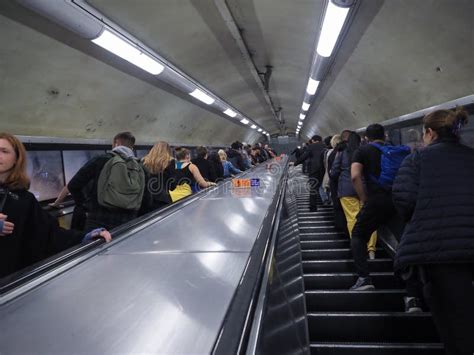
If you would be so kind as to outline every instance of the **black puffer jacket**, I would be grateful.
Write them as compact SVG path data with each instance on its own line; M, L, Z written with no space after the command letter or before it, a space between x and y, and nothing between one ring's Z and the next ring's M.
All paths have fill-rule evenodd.
M408 222L398 248L395 260L395 268L400 269L410 265L440 263L459 263L474 262L474 150L453 140L442 140L432 144L423 150L415 152L405 159L394 182L393 189L393 198L395 206L402 217Z

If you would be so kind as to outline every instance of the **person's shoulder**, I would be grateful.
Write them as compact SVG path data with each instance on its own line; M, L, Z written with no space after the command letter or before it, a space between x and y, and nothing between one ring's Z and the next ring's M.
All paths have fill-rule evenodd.
M25 189L19 189L17 190L10 190L9 193L10 197L16 200L21 201L25 204L25 203L29 205L32 204L39 204L39 203L35 195L31 192Z
M94 166L102 164L104 164L115 155L111 154L113 153L104 153L104 154L94 157L88 161L86 165L83 166L85 167Z

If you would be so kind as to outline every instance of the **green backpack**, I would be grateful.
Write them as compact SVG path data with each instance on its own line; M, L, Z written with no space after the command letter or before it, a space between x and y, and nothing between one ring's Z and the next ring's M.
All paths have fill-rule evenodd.
M99 176L97 191L98 202L101 206L109 208L117 208L129 210L139 210L142 202L145 185L145 175L143 169L134 157L123 158L120 154L113 152L114 156L106 162Z

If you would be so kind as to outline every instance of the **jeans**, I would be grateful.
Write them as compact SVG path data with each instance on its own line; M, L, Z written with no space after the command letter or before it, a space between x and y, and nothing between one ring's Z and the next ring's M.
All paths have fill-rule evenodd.
M329 201L329 195L324 187L321 185L319 188L319 194L323 203L328 203Z

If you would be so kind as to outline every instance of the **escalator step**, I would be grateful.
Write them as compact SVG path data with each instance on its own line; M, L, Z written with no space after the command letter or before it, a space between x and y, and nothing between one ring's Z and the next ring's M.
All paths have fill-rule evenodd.
M344 237L343 234L337 231L324 232L318 231L317 233L313 231L314 232L301 232L300 230L299 237L300 235L300 240L304 241L311 240L331 240L340 239Z
M356 343L324 343L316 342L310 344L311 355L411 355L415 354L420 355L440 355L444 354L443 346L439 343Z
M318 219L308 220L299 220L298 223L299 228L311 227L316 226L329 226L334 227L334 223L332 220L328 220L321 218L316 218Z
M298 226L300 233L308 233L312 232L316 233L329 232L337 232L337 229L333 226L327 226L315 225L313 226Z
M303 250L302 255L303 260L324 260L345 259L352 259L352 252L350 248L342 249L332 249L323 249ZM388 257L387 253L382 249L378 249L376 252L376 256L380 258L384 258Z
M384 312L404 312L404 304L403 297L406 293L405 290L400 289L398 290L382 290L360 291L336 290L321 290L305 291L305 297L308 311L311 312Z
M312 274L304 274L305 289L309 290L316 289L348 289L357 281L357 275L354 273L316 273ZM371 273L372 280L376 288L383 289L399 289L405 287L401 280L396 279L393 273L389 272L379 272L377 273Z
M303 269L305 273L355 273L355 265L353 259L341 259L339 260L309 260L303 261ZM381 259L369 260L369 270L372 272L388 272L392 270L393 266L393 261L387 258Z
M311 341L338 342L390 342L401 343L405 342L409 343L416 339L417 342L435 343L439 341L438 335L430 313L411 313L397 312L375 313L336 313L308 313L308 322Z
M342 248L349 248L350 246L350 240L346 238L342 239L337 239L333 240L329 239L317 240L300 240L301 250L318 249Z

